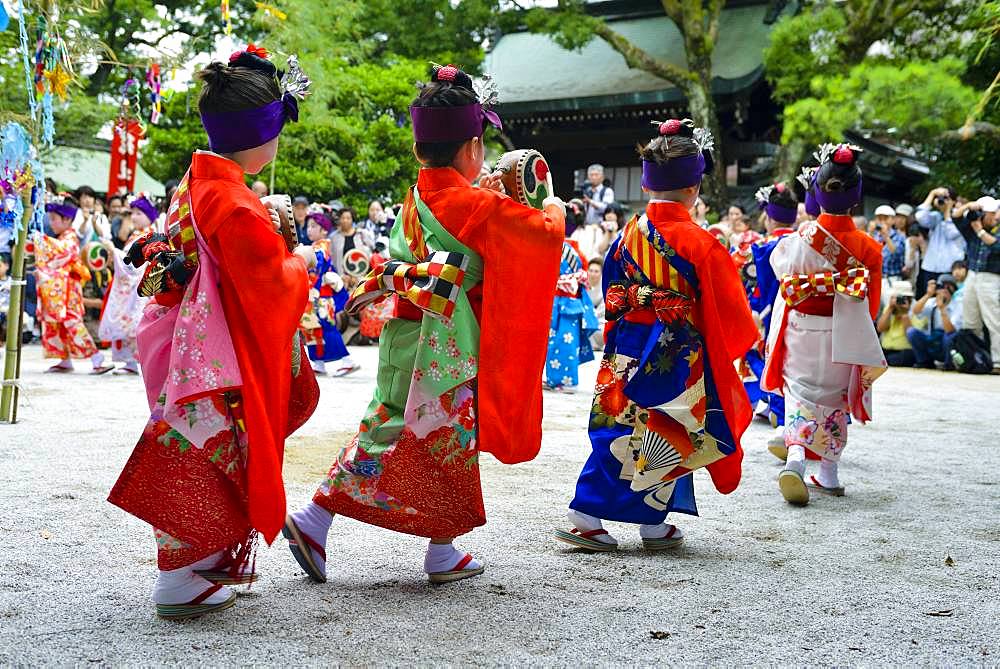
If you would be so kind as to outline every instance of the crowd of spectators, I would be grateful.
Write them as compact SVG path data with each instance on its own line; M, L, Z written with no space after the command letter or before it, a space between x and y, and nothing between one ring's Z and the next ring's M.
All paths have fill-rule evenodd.
M354 249L360 250L359 258L369 259L376 254L387 255L388 238L400 205L388 206L377 200L372 200L362 220L352 208L337 200L321 203L302 196L293 197L292 216L294 232L300 244L309 245L321 238L328 238L335 266L342 272L347 287L353 287L361 279L344 270L344 255ZM133 232L131 201L140 195L160 205L154 228L164 233L167 205L178 183L174 181L166 183L166 195L160 199L146 194L103 196L89 186L82 186L71 193L59 192L55 183L48 179L46 188L50 196L71 195L80 207L74 223L82 254L91 242L109 242L119 249L123 249ZM0 207L3 217L0 221L0 341L4 338L11 288L10 277L14 199L8 196ZM37 300L32 256L26 258L25 328L24 339L29 342L39 337L38 325L34 321ZM93 280L84 286L84 301L89 313L88 328L96 329L107 286ZM260 198L269 194L268 184L256 180L250 187ZM363 272L369 261L357 262L357 272ZM310 220L319 233L309 234Z
M946 186L931 189L917 208L905 203L878 205L871 220L857 215L854 222L883 244L883 283L881 311L876 324L889 365L970 370L976 363L1000 369L1000 202L989 195L968 201ZM400 207L372 199L363 217L337 199L322 204L299 195L292 200L292 221L299 243L309 245L324 237L329 240L332 259L349 289L360 280L358 269L345 267L345 255L358 248L353 257L387 256L388 238ZM587 180L568 204L567 234L589 261L590 289L595 306L601 307L600 289L603 258L625 222L625 213L602 166L596 163L587 169ZM74 225L83 249L90 241L104 239L121 249L133 233L128 196L116 195L103 199L87 185L73 193L81 208ZM706 201L699 199L690 212L694 220L736 254L746 254L748 248L772 232L764 228L763 217L752 215L736 203L716 215ZM9 301L10 230L0 226L0 320L4 319ZM35 302L30 273L26 309L30 324ZM250 187L260 198L268 195L268 186L259 180ZM102 295L90 294L87 298L98 314ZM176 185L169 182L161 211ZM797 224L809 218L801 204ZM13 203L7 199L2 210L9 211ZM162 230L164 215L156 223Z

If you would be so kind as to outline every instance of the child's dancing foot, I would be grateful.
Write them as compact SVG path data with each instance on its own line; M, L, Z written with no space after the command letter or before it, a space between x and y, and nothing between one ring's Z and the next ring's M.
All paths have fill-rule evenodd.
M306 507L287 516L282 533L287 540L289 548L299 565L313 581L320 583L326 582L326 558L325 545L328 533L333 517L329 512L311 501Z
M600 519L572 509L567 513L567 518L574 526L570 531L556 530L555 538L578 548L596 552L611 552L617 550L618 546L617 540L605 530Z
M424 562L424 570L428 575L428 579L433 583L446 583L473 577L483 573L485 567L468 553L464 553L456 549L452 543L435 543L431 542L428 546Z

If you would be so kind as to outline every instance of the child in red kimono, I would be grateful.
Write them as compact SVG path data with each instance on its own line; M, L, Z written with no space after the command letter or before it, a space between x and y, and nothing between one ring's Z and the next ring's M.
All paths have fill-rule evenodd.
M619 542L603 528L603 519L636 524L646 550L668 550L682 544L684 534L666 519L670 511L697 515L692 472L707 467L717 490L725 495L736 489L741 477L741 437L752 419L752 409L734 365L759 338L738 273L725 247L693 221L689 212L698 197L703 174L711 170L710 136L687 119L659 123L659 136L643 147L643 190L651 197L643 216L631 219L608 251L604 268L606 343L589 422L592 451L580 475L568 515L570 531L556 530L556 539L586 550L602 552L616 551Z
M541 378L564 231L564 205L555 197L544 201L544 212L524 206L498 192L499 176L486 176L473 188L484 161L483 135L488 124L500 128L499 117L482 107L468 75L452 66L434 68L432 79L411 106L415 140L414 152L422 167L390 235L390 262L375 269L353 295L347 310L355 312L392 294L397 295L396 313L381 331L376 393L355 437L340 451L310 504L288 517L284 531L295 559L313 581L326 581L326 538L335 513L397 531L430 538L423 568L432 582L453 581L481 574L483 566L470 555L453 547L453 540L486 522L477 461L483 451L506 463L526 462L538 453L541 436Z
M73 359L91 359L94 374L104 374L114 369L114 365L104 365L104 355L99 352L84 322L85 310L83 298L83 286L90 278L89 271L81 260L79 239L73 228L73 223L78 214L77 202L71 197L65 196L46 205L49 222L55 236L51 237L40 233L35 236L35 249L38 298L37 318L41 324L43 353L46 358L55 358L59 361L46 371L53 373L73 372Z
M156 298L147 307L138 331L138 350L152 417L109 497L111 502L154 526L160 571L152 595L159 616L171 619L189 618L233 606L236 595L226 585L247 584L257 579L250 565L257 535L271 543L284 523L285 507L282 467L284 439L307 419L317 404L318 387L296 333L308 293L305 257L290 253L268 210L245 185L245 174L257 174L275 155L278 137L286 120L298 118L295 93L303 91L303 77L290 57L290 70L280 80L265 51L252 47L233 55L228 65L213 63L200 73L204 86L198 103L212 150L195 152L190 168L173 196L167 216L168 237L151 232L131 245L127 261L134 266L148 265L138 290Z
M838 476L838 463L847 442L848 416L865 423L871 416L871 386L887 365L873 324L879 307L882 260L881 245L864 232L857 229L849 212L862 201L862 176L857 160L860 149L845 144L823 150L819 167L814 176L814 196L822 211L817 221L804 222L796 233L782 237L770 255L770 264L782 284L774 304L769 334L762 389L784 395L785 411L784 443L787 448L786 466L778 478L779 489L787 502L797 505L808 504L810 490L839 497L845 493ZM821 460L818 474L805 481L807 449L812 457Z

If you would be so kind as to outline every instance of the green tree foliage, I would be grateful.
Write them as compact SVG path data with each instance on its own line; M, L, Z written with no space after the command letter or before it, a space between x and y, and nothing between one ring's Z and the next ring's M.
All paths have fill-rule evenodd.
M797 139L813 144L842 139L844 130L861 128L882 136L899 138L907 144L931 144L944 132L960 125L977 96L972 88L963 84L959 78L965 66L959 60L952 58L933 63L913 62L902 65L866 61L851 68L847 76L813 76L808 89L812 96L800 99L785 106L782 142L788 143Z
M784 179L793 174L815 143L840 139L846 129L860 130L895 144L914 149L932 163L931 181L977 184L981 189L998 188L996 161L976 147L962 146L957 131L975 107L979 94L995 77L1000 58L989 42L989 25L995 25L999 2L981 3L970 0L813 0L797 15L781 19L773 31L763 61L776 100L784 105L779 173ZM999 148L996 133L985 133L984 140L995 156ZM988 129L997 116L995 108L985 110Z

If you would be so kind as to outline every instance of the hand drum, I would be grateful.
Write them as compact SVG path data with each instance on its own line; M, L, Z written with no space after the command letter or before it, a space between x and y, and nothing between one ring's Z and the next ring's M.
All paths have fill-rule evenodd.
M544 157L538 151L531 149L520 149L500 155L493 170L502 172L501 180L509 196L527 206L540 209L545 198L551 195L549 183L551 183L549 166Z
M344 255L343 266L343 273L353 277L363 278L368 274L371 265L370 256L364 249L356 248L347 251Z
M103 244L97 241L88 243L84 248L83 255L84 264L93 272L100 272L109 269L109 253Z

